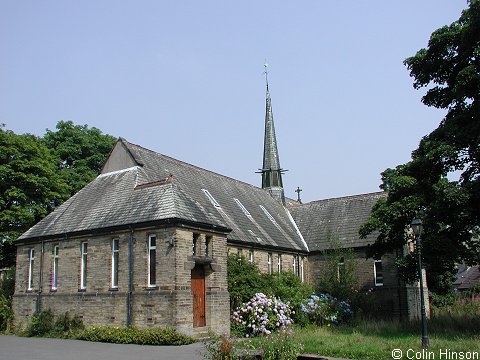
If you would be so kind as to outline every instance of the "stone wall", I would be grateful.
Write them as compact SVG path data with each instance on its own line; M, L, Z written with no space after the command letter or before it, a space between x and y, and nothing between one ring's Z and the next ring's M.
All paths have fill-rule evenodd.
M113 232L105 235L87 236L44 242L43 262L41 253L42 245L38 243L20 245L17 249L17 266L15 291L13 306L17 324L24 326L35 311L39 299L40 310L51 308L57 315L66 312L80 315L86 325L102 325L127 326L127 298L129 287L129 238L133 235L133 248L132 325L139 327L159 326L164 327L173 327L187 334L195 335L198 331L193 330L191 281L192 258L192 241L194 232L200 236L199 250L202 252L207 234L210 242L210 262L203 265L206 271L206 316L207 326L201 330L222 333L229 333L229 298L226 275L226 235L206 232L199 229L169 228L149 228L140 230ZM148 239L150 235L156 235L156 284L152 287L148 287ZM118 276L118 287L112 288L112 239L119 239ZM86 288L82 290L80 285L81 261L81 242L88 242ZM59 249L57 285L56 289L52 289L53 248L57 244ZM29 254L30 248L35 250L33 273L33 289L28 291ZM43 263L42 269L42 286L40 286L40 266Z

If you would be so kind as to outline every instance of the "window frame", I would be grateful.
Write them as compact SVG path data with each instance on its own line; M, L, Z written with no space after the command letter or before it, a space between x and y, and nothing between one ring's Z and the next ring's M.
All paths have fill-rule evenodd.
M272 274L273 272L273 255L272 253L268 253L267 256L267 264L268 274Z
M149 288L156 287L156 252L156 243L157 238L156 234L150 234L149 236L148 234L147 253L147 285ZM154 239L155 243L153 246L152 244L152 239ZM152 260L153 257L153 262Z
M35 250L34 248L30 248L28 252L28 260L29 262L27 284L27 291L32 291L33 289L33 276L34 266L35 254Z
M374 283L376 287L384 286L383 266L382 262L381 257L374 257ZM380 266L380 271L378 271L378 266L379 268Z
M119 256L119 238L114 238L111 243L111 247L112 251L111 256L111 284L110 284L112 289L116 289L118 288L118 284ZM117 244L116 249L115 247L115 243Z
M254 263L254 251L253 249L249 249L248 257L248 261L251 263Z
M57 291L58 283L58 272L59 252L59 246L58 244L53 246L52 251L52 271L51 286L51 290L55 291L56 289Z
M282 254L278 254L277 259L277 272L280 273L281 273L282 269Z
M81 244L81 261L80 282L80 288L81 290L85 290L87 286L87 277L88 257L88 241L82 241Z

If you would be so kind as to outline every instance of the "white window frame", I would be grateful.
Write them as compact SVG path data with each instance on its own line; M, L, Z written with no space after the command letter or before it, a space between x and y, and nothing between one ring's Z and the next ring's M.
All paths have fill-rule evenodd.
M340 283L341 281L341 269L345 269L345 259L346 258L342 257L337 264L337 279Z
M282 267L282 255L280 254L278 254L277 259L277 272L280 273L281 273Z
M235 198L234 199L234 200L239 207L242 211L247 217L251 217L251 214L250 213L240 201L239 199Z
M293 273L296 274L297 274L296 272L297 268L296 263L296 256L293 256L293 263L292 261Z
M381 258L374 258L374 282L375 286L383 286L384 284L383 270L383 266ZM377 275L377 264L379 264L382 266L382 270L379 275L378 273ZM380 274L381 282L379 280L378 274L379 276Z
M33 249L29 249L29 253L28 251L29 257L28 278L27 285L27 289L28 291L32 291L33 289L33 277L34 265L35 253L35 249L31 248Z
M51 289L53 290L57 290L58 280L58 272L59 252L59 245L54 245L52 251L52 270Z
M267 257L267 261L268 273L271 274L273 273L272 255L272 253L268 253Z
M204 193L215 208L221 208L221 206L220 205L209 191L205 189L201 189Z
M80 289L84 290L87 286L87 273L88 253L88 243L87 241L83 241L82 243L81 241L81 262L80 283Z
M254 253L253 249L249 249L248 257L248 261L251 263L255 262L254 261Z
M212 253L211 255L212 249L211 250L212 243L212 239L214 238L210 235L206 235L205 238L205 252L204 252L206 257L211 257Z
M155 287L156 285L156 242L157 238L155 234L150 234L148 238L148 251L147 255L148 263L147 265L148 269L148 287ZM155 273L154 276L154 280L155 280L152 284L152 272L151 274L152 266L152 250L155 255L154 258L155 258L155 262L153 265L153 269ZM156 240L155 241L155 245L152 245L152 239Z
M119 238L114 238L116 239L112 239L112 243L111 245L112 249L111 260L111 288L114 289L118 288L118 278L119 256Z
M193 233L192 240L192 256L197 256L199 252L199 245L200 234L196 233Z
M300 259L300 277L302 284L305 280L304 275L304 258L303 255Z

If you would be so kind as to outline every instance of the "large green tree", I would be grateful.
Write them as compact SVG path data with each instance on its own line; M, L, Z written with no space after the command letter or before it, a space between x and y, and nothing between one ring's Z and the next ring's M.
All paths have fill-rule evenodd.
M15 250L13 242L18 236L46 215L57 205L66 199L68 195L68 187L59 174L55 165L55 159L50 151L40 139L33 135L27 134L17 135L11 131L0 128L0 267L9 267L15 263Z
M422 139L417 149L413 152L411 162L383 171L381 188L388 192L388 197L376 204L368 221L362 226L360 233L363 237L375 231L379 232L376 243L370 248L370 255L384 253L400 247L408 241L405 231L414 216L419 216L424 220L423 251L430 288L438 292L446 291L450 284L455 262L479 263L480 185L480 1L471 0L458 20L433 32L426 49L422 49L404 62L414 80L414 87L428 89L421 100L425 105L447 110L446 115L436 129ZM415 257L412 253L398 260L404 275L410 280L415 279Z
M94 127L90 128L86 125L76 125L71 121L59 121L56 126L56 131L47 130L43 139L48 148L50 148L56 157L57 166L61 174L65 179L69 187L69 194L73 195L96 177L101 169L116 139Z

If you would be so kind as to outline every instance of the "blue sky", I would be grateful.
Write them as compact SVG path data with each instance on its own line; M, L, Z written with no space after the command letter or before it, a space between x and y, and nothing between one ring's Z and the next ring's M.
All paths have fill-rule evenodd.
M62 119L87 125L189 163L256 185L262 184L256 170L262 165L265 98L264 61L269 64L269 82L281 164L286 170L284 184L287 196L296 197L294 190L300 185L304 201L378 191L381 171L408 161L421 138L437 127L445 112L421 105L422 91L414 90L403 60L427 45L430 34L437 28L455 21L467 4L465 0L343 1L95 1L19 1L0 2L0 122L13 132L41 135Z

